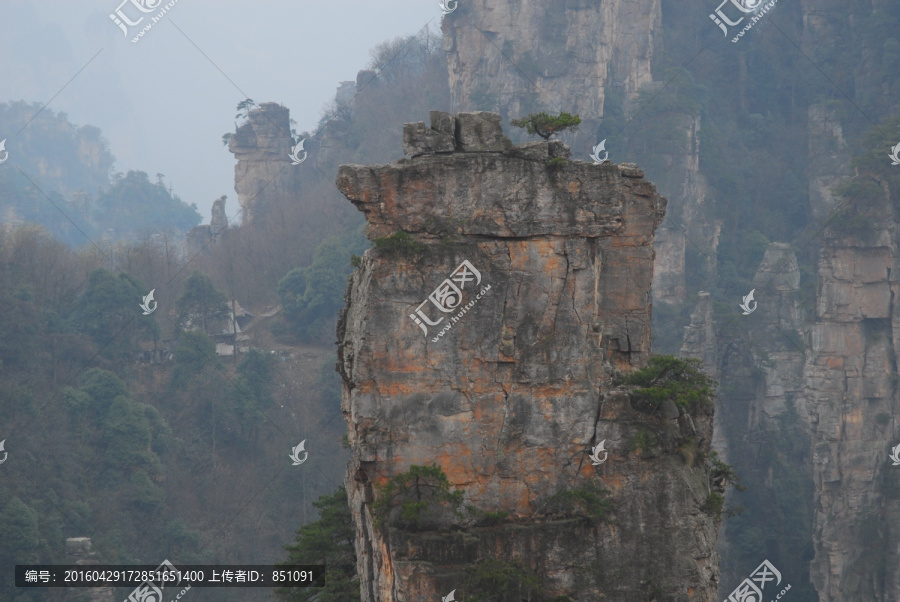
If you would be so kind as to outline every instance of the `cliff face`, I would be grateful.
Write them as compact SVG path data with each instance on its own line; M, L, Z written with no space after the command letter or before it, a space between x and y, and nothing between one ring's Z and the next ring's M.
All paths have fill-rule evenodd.
M588 0L570 0L566 2L495 2L488 0L475 0L463 6L443 20L444 51L448 53L451 92L455 106L465 106L480 95L496 98L503 110L515 117L533 112L537 104L555 107L582 116L585 131L590 134L603 117L605 97L613 81L623 96L633 98L641 86L651 81L650 65L653 49L653 31L658 28L661 16L660 0L636 3L625 0L608 0L598 4Z
M819 249L815 291L800 287L797 260L783 243L771 244L753 281L759 308L753 315L734 314L739 297L728 303L728 317L714 316L711 298L702 294L686 333L681 355L700 358L721 384L715 444L736 465L763 515L752 526L745 515L733 543L743 549L744 565L723 567L723 598L748 573L750 559L769 557L796 589L810 577L822 600L900 599L896 533L886 525L896 516L900 485L885 456L896 439L897 338L893 312L897 221L886 184L880 181L884 201L865 218L876 225L864 238L830 231L828 238L802 236L790 241L795 251ZM464 108L492 102L512 118L537 110L577 112L584 121L578 136L566 137L579 156L612 131L606 145L614 162L622 143L612 135L634 133L641 116L653 111L679 78L650 70L651 58L665 56L663 31L693 32L672 38L691 43L704 38L712 22L697 25L695 15L710 14L716 7L704 2L606 0L602 2L491 2L475 0L444 19L443 30L455 106ZM781 103L782 127L806 122L795 134L808 148L808 158L793 168L799 188L808 190L809 221L827 220L837 203L832 190L853 174L846 135L865 115L867 127L897 111L896 40L873 34L897 17L896 4L885 0L804 0L790 7L778 5L779 29L804 49L795 71L774 81L792 92ZM701 157L727 180L739 170L699 146L700 129L714 137L733 130L707 112L703 119L681 119L678 139L648 138L654 160L640 163L670 202L655 239L653 301L679 304L698 291L687 280L713 285L721 224L711 215L741 215L727 182L711 194L699 168ZM728 50L714 46L718 63L701 65L705 56L684 55L672 65L661 61L653 67L684 69L699 83L715 87L717 78L727 82L705 106L711 111L732 104L738 122L758 116L772 127L768 112L779 104L767 88L751 84L754 67L767 63L766 52L724 42ZM798 84L796 74L812 68L807 57L828 76L829 87L812 90ZM768 38L763 44L782 57L794 51ZM635 96L644 90L657 100L635 110ZM772 140L764 138L747 152L770 153ZM843 47L861 51L839 51L840 67L823 50ZM772 534L788 530L798 539L775 538ZM748 277L756 265L730 276ZM601 121L616 123L611 130L596 126ZM716 196L717 212L706 210ZM622 114L613 114L620 98ZM834 100L822 104L822 93Z
M898 221L887 182L872 173L859 173L858 181L871 181L881 192L880 199L854 203L852 210L829 229L819 255L819 287L810 350L804 371L809 417L812 426L813 474L815 485L815 557L810 568L811 578L824 602L851 598L884 601L900 599L900 536L895 527L900 516L900 478L887 456L896 441L897 356L900 345L897 303L898 284L893 259L899 256L896 225ZM830 148L844 147L840 127L831 125L837 118L818 106L810 110L811 123L820 125L814 132L824 140L831 134ZM811 197L820 201L822 211L831 211L837 202L827 193ZM849 233L841 224L853 220L865 220L867 228Z
M455 589L460 600L475 587L470 570L492 559L519 563L539 578L547 596L568 595L574 600L713 600L717 589L716 519L699 510L709 494L706 469L686 465L674 448L690 436L700 452L708 449L712 427L711 411L691 416L672 405L656 416L634 409L625 390L613 385L616 370L626 373L643 366L649 355L649 321L654 232L663 217L666 204L636 166L565 161L570 151L559 141L512 146L503 133L497 113L431 113L431 128L422 123L404 126L404 148L413 158L375 167L344 165L338 173L337 186L366 215L370 239L405 231L411 239L387 238L366 254L351 280L339 327L339 367L344 383L342 404L353 452L345 480L357 532L356 546L364 601L432 601ZM439 465L469 508L462 516L444 515L418 530L376 517L388 480L415 465ZM611 507L599 521L558 509L553 501L578 495L599 486ZM587 456L603 440L609 459L596 466ZM656 442L639 436L648 431L659 434Z
M592 146L599 142L598 129L610 104L623 112L625 120L634 116L641 107L637 96L643 91L654 97L664 86L664 81L653 81L651 66L662 18L661 0L636 3L625 0L546 2L503 2L479 0L468 2L442 21L444 50L447 54L452 105L466 110L484 104L499 107L505 119L517 118L540 110L578 114L583 121L576 135L567 136L577 156L586 160ZM670 201L666 218L657 234L653 289L653 300L680 303L685 300L685 270L686 232L710 259L715 257L716 230L698 217L706 196L706 183L699 173L699 118L684 114L678 126L679 133L670 140L654 140L654 148L664 167L649 172ZM623 150L621 130L606 143L612 159Z

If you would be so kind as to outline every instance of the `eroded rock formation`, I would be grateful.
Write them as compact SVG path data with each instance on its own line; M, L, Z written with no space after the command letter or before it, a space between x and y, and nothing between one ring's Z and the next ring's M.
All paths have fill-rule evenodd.
M473 1L461 7L442 21L453 106L465 109L499 107L505 119L519 118L533 111L566 111L580 116L582 122L576 134L567 135L578 158L586 160L592 146L598 143L597 131L611 105L630 119L638 113L640 92L654 98L663 90L665 81L654 81L651 68L663 13L660 0L636 3L625 0L606 0L600 3L579 0L562 3ZM649 172L669 202L666 218L657 231L653 289L654 302L682 303L686 300L685 277L685 256L689 241L698 246L706 259L702 269L715 270L717 225L706 223L702 208L707 198L707 184L699 172L699 117L685 114L678 117L678 135L670 139L654 141L654 152L662 164ZM623 137L608 140L612 160L622 151Z
M900 600L900 575L897 536L888 526L897 514L900 484L885 454L900 441L896 436L897 352L895 297L896 216L884 181L884 203L867 218L873 225L865 238L837 234L823 243L812 230L791 241L795 250L821 249L818 274L807 272L803 288L793 281L800 273L786 246L771 246L753 283L760 309L745 317L737 310L738 296L727 302L731 313L714 317L710 298L700 297L681 354L718 362L712 374L721 381L719 424L729 427L717 430L717 450L732 453L746 485L760 494L767 518L749 526L733 542L744 549L742 566L734 566L720 596L724 598L763 557L776 562L799 596L797 585L811 578L822 600ZM666 79L652 62L654 49L665 50L664 29L683 27L685 13L709 14L715 6L670 1L530 3L474 0L443 20L443 30L455 106L463 108L488 105L500 107L506 117L519 117L535 109L579 113L584 122L571 147L584 158L598 119L613 115L621 96L623 120L634 116L633 99L642 90L654 97ZM724 188L708 190L698 167L700 126L710 131L710 119L684 120L682 141L653 139L653 158L663 169L642 160L642 165L669 202L666 219L656 232L653 300L680 305L698 292L686 282L685 274L714 283L720 224L711 218L710 204L730 215L738 212ZM836 185L868 176L851 168L851 148L859 127L841 111L865 110L870 125L896 112L897 95L891 70L875 50L856 55L836 73L825 68L840 95L853 103L841 107L814 94L806 98L791 86L790 123L806 115L808 159L796 172L798 185L809 190L809 211L814 220L825 222L839 206ZM872 23L883 23L888 2L825 3L803 0L796 6L794 39L809 57L821 46L878 47L870 39ZM737 92L717 99L740 107L740 119L765 115L746 94L754 59L742 52L716 69L690 64L686 70L709 83L722 76ZM789 515L769 510L776 497L799 511ZM606 142L613 162L622 143L611 138ZM784 532L796 533L797 542L772 536ZM790 438L789 450L774 444ZM889 146L877 151L885 162ZM715 161L707 145L704 160ZM868 223L851 214L857 227ZM664 95L646 105L664 104ZM772 279L780 271L789 280ZM770 152L767 141L757 151ZM810 547L817 556L810 566Z
M900 476L888 456L896 440L897 352L900 348L897 269L893 265L900 252L895 234L897 218L887 190L883 202L867 208L871 230L861 235L833 232L820 252L819 275L821 280L809 354L804 372L813 438L812 457L815 486L815 557L810 566L811 577L822 600L866 599L886 602L900 595L900 537L895 528L900 518Z
M212 243L213 243L220 234L228 229L228 223L225 211L225 205L227 197L224 195L212 203L211 218L210 224L206 225L199 225L192 228L186 235L185 242L188 255L192 256L201 252Z
M238 195L238 202L242 210L242 225L252 222L255 208L269 200L273 203L277 197L287 195L296 196L293 174L288 168L292 166L290 156L292 145L289 112L287 108L276 103L263 103L257 108L248 112L246 123L238 127L230 139L228 147L237 161L235 168L235 189Z
M674 452L690 438L699 452L708 451L712 428L711 410L690 415L672 404L651 415L633 407L627 390L615 385L616 376L644 366L650 353L650 295L654 236L667 204L634 164L594 164L569 160L569 148L556 141L513 146L501 131L499 114L431 112L431 124L406 124L403 148L414 157L384 166L341 166L337 186L367 216L369 238L380 239L353 274L338 329L343 401L352 453L345 481L357 532L356 547L364 599L368 602L436 600L455 589L460 600L471 582L466 570L490 559L519 562L539 577L546 596L566 595L579 602L602 599L641 602L651 599L713 601L717 587L716 518L700 510L710 494L707 471ZM446 512L416 531L380 516L376 505L389 479L416 465L439 465L469 510L458 517ZM592 487L601 487L612 507L598 520L551 510L552 502ZM587 456L603 440L609 457L597 466Z

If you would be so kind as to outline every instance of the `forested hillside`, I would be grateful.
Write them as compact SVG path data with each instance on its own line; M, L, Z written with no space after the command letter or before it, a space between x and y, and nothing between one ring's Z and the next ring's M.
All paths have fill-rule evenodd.
M201 220L158 176L154 182L143 171L108 175L114 159L97 128L70 126L64 116L45 112L0 173L0 217L11 216L0 229L0 436L9 455L0 491L0 599L49 600L61 594L13 589L8 566L24 562L66 563L66 537L91 537L96 559L106 563L274 563L285 559L295 528L316 518L315 499L337 491L343 480L345 457L338 377L332 343L352 258L369 247L354 211L351 226L320 230L314 238L298 239L292 226L304 220L302 195L324 195L344 201L332 184L338 164L375 157L395 158L400 125L437 106L445 71L433 33L386 43L372 53L380 84L355 100L352 111L336 105L326 110L315 136L330 148L307 173L305 191L289 205L260 207L257 221L242 228L233 223L196 253L186 252L183 234ZM268 600L268 592L253 590L194 590L192 600ZM91 143L103 161L86 166L72 163L80 156L58 147ZM41 107L14 102L1 115L8 123L28 118ZM51 147L62 167L51 174L34 167ZM289 454L303 440L310 457L301 466L292 466ZM70 601L87 594L81 590L67 594ZM14 168L33 175L32 182Z

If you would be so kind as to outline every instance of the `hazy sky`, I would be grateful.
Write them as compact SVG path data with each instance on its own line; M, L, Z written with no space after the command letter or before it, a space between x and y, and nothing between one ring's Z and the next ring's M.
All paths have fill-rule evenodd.
M369 64L372 49L381 42L416 33L428 24L436 32L442 19L438 0L180 0L135 44L130 39L172 0L167 0L145 16L132 3L156 7L157 0L66 0L0 0L0 102L19 101L46 103L51 111L67 113L70 121L79 126L92 123L103 131L117 160L114 169L123 172L131 169L163 174L186 203L196 203L206 224L213 200L228 194L227 211L230 218L239 210L234 186L234 158L220 142L223 134L234 130L235 105L247 96L258 102L280 102L289 108L298 132L313 129L341 81L355 80L357 71ZM119 9L133 22L143 15L144 21L130 29L127 37L108 15Z

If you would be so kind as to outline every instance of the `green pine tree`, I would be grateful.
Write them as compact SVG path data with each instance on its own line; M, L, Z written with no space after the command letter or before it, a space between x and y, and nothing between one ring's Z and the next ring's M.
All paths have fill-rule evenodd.
M522 119L514 119L509 122L514 126L525 128L529 135L537 135L548 141L551 136L569 130L576 131L581 121L579 116L563 112L557 116L553 116L543 112L530 114Z
M320 518L297 529L295 543L284 548L289 552L288 559L277 566L324 564L328 567L323 588L282 588L274 590L277 599L284 602L304 602L314 599L318 602L360 602L360 588L356 573L356 558L354 545L355 529L350 512L346 490L342 485L332 496L324 495L312 504L320 511Z
M209 277L198 271L194 271L187 280L184 292L177 302L179 312L178 323L180 328L198 327L208 334L224 324L229 315L229 309L227 297L216 288Z

